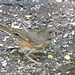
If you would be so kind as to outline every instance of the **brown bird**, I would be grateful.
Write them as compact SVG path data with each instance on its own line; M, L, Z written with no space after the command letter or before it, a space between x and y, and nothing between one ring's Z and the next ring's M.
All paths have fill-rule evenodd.
M15 30L25 41L27 39L29 43L36 47L39 47L39 49L42 45L44 50L46 46L47 47L48 44L50 44L53 38L53 35L55 31L54 27L52 25L48 25L47 27L42 30L38 31L36 31L28 29L24 26L23 25L23 29L21 30L17 29ZM19 21L23 23L24 24L25 24L25 23L29 25L29 22L28 22L24 20L19 19L16 21Z
M9 29L5 27L1 25L0 24L0 29L12 35L20 46L21 50L20 48L20 52L27 52L27 51L31 53L32 52L43 50L49 45L53 37L53 32L54 34L55 30L53 27L47 26L45 29L38 31L31 30L27 29L24 25L22 30L16 29L16 31L15 29L16 33L14 33L10 30L7 30ZM26 57L33 61L37 64L38 64L35 60L31 59L30 58L27 54ZM28 40L28 41L25 40L29 39Z

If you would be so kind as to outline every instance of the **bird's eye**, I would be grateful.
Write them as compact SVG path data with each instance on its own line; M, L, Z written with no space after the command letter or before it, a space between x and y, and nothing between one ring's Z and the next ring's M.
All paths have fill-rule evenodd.
M48 40L52 40L50 39L52 38L48 39Z
M48 41L52 40L52 38L51 38L46 41Z
M53 32L50 31L49 33L51 34Z

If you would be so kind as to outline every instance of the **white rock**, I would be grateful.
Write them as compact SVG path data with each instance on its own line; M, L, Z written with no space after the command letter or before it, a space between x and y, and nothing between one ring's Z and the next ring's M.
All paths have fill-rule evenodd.
M0 14L2 11L3 10L0 10Z
M64 38L68 36L68 33L67 33L63 36Z
M72 35L74 35L75 33L75 31L72 31Z
M56 2L62 2L62 0L56 0Z
M6 66L7 65L7 61L5 60L1 62L3 66Z

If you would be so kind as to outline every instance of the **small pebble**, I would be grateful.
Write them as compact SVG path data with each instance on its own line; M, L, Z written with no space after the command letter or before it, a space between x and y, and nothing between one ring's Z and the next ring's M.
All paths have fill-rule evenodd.
M67 33L63 36L64 38L68 36L68 33Z
M18 26L11 26L11 28L18 29L20 27Z
M1 47L5 44L0 44L0 48Z
M2 40L5 41L10 37L8 36L4 36L6 37Z
M2 32L1 30L0 33Z
M53 56L52 55L48 55L48 58L53 58Z
M11 28L18 29L19 29L19 25L17 25L17 22L13 22L15 23L12 23Z
M56 0L56 2L62 2L62 0Z
M70 72L71 71L67 71L66 74L69 74Z
M26 15L25 17L29 19L30 17L31 19L32 15Z
M71 26L75 26L75 22L71 23L73 25Z
M68 59L69 61L70 57L69 55L65 55L64 57L67 61Z
M5 60L1 62L3 66L6 66L7 65L7 61Z
M12 15L15 17L16 17L19 15L17 14Z
M75 31L72 31L72 35L74 35L75 33Z
M2 11L3 10L0 10L0 14Z

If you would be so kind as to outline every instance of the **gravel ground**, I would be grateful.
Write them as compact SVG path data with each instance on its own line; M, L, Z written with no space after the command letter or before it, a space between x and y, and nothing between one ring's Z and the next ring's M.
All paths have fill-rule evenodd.
M75 75L75 4L69 3L48 3L44 4L30 4L22 5L24 4L18 5L13 5L15 4L10 5L6 5L0 4L0 25L2 25L6 27L14 32L14 29L10 27L12 27L12 25L18 26L16 27L22 28L22 23L17 21L18 18L32 23L29 25L24 24L27 28L35 30L35 31L40 30L44 28L49 24L54 26L55 28L55 36L52 42L49 46L44 52L45 53L34 53L35 57L36 56L35 60L42 63L40 66L37 65L31 62L25 57L18 52L19 49L11 49L6 47L18 46L18 45L13 37L7 33L0 30L0 75Z

